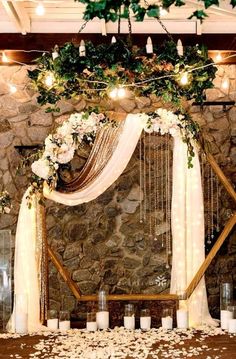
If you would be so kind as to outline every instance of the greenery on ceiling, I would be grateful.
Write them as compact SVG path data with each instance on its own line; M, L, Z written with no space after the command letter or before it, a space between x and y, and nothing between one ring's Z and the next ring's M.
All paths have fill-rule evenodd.
M149 17L159 18L160 14L160 7L164 8L168 8L172 5L179 7L183 6L187 3L182 0L161 0L157 1L143 0L145 1L139 0L95 0L73 0L85 4L86 8L84 14L84 20L90 20L96 17L103 19L107 21L117 21L119 17L122 18L129 18L129 11L132 10L134 16L137 21L143 21L145 15ZM212 6L212 5L219 6L219 0L198 0L198 4L204 6L202 7L206 9ZM196 17L202 21L207 15L203 8L195 11L189 18ZM236 5L236 0L230 0L230 3L234 9Z
M168 41L158 48L154 47L153 54L146 55L146 51L135 46L130 47L118 38L116 43L95 45L90 42L86 43L86 56L80 56L79 47L71 43L67 43L58 49L58 57L53 60L51 53L46 53L38 59L36 69L29 71L29 75L39 92L38 101L41 105L53 105L47 110L57 110L57 102L61 99L70 99L81 96L87 99L108 99L110 91L115 87L121 86L125 89L131 91L137 96L146 96L152 94L162 98L163 102L171 102L177 109L181 109L182 98L199 102L204 100L204 90L213 87L216 69L212 60L208 58L206 49L197 45L193 47L185 47L183 56L179 56L174 42ZM189 80L186 86L180 83L181 76L186 72ZM49 87L46 80L49 75L54 79ZM98 110L103 111L104 107Z

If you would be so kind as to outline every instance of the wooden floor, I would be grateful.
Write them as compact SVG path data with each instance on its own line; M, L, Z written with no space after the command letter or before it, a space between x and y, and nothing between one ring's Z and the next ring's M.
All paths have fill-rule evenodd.
M202 359L232 359L236 358L236 335L232 336L226 335L219 335L211 337L208 337L200 344L198 340L199 336L197 333L192 339L186 341L180 345L176 345L176 350L186 348L184 349L195 348L205 345L209 349L197 355L187 355L179 354L179 356L173 355L167 356L166 352L159 352L156 356L152 356L151 351L155 352L156 348L160 348L160 343L156 343L145 358L150 359L154 357L159 359L168 358L172 359L177 358L183 359L188 357ZM39 353L34 347L42 339L46 342L52 340L52 337L32 336L26 336L18 338L2 339L0 336L0 359L8 359L15 358L19 359L24 358L42 358L46 359L53 358L58 358L58 354L53 353L50 351L41 355ZM126 359L139 359L139 357L126 356ZM74 354L71 352L71 358L75 358ZM111 357L109 356L103 358L108 359ZM148 335L147 331L144 335ZM59 357L63 359L63 355ZM37 351L38 353L34 356ZM50 348L54 347L54 345Z

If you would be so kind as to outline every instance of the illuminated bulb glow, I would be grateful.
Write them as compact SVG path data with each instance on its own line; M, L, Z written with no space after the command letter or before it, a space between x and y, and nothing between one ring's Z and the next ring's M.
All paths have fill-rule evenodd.
M180 80L181 85L187 85L189 81L188 77L188 73L186 72L182 74Z
M38 16L43 16L45 13L45 9L42 3L41 2L39 3L38 4L35 10L35 11Z
M15 85L9 84L9 89L12 94L16 93L17 91L17 89Z
M163 17L167 15L168 14L168 10L166 8L160 7L160 16Z
M224 79L223 79L221 87L223 88L221 89L227 90L229 87L229 80L230 79L226 78Z
M216 62L221 62L222 61L222 57L220 53L219 51L215 58Z
M54 81L54 76L52 74L48 74L45 79L45 83L47 87L51 87L53 85Z
M9 59L5 53L4 51L2 54L2 62L7 63L9 62Z
M116 98L120 99L124 98L126 96L126 92L124 88L120 87L121 88L115 88L110 91L109 96L109 97L113 99L118 99Z

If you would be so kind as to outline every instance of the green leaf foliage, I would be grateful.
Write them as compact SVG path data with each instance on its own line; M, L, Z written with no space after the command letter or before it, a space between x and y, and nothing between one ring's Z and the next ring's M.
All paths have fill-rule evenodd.
M80 58L78 47L71 43L67 43L59 49L59 56L53 62L51 54L46 54L37 60L37 68L29 72L29 76L34 84L39 94L37 102L41 105L51 105L46 111L58 111L57 102L61 99L71 99L79 96L88 99L108 99L110 89L115 86L126 85L137 96L147 96L154 93L166 102L172 102L177 108L181 108L181 102L183 98L203 102L206 89L213 87L213 80L215 76L216 68L212 60L208 59L207 50L203 47L196 46L185 48L183 57L178 56L175 43L171 41L166 42L161 46L154 48L154 53L147 56L144 48L128 47L126 43L118 38L115 44L101 44L97 46L90 42L86 43L86 56ZM180 77L182 73L187 71L190 80L188 84L184 86L180 84ZM46 77L49 73L53 75L54 81L52 86L48 87L45 82ZM98 104L98 111L103 111Z
M129 8L131 8L133 12L134 16L137 21L143 21L145 16L145 15L156 18L159 17L159 7L169 8L172 4L179 7L186 5L183 0L161 0L158 5L148 4L148 0L143 2L140 0L95 0L74 0L75 2L79 2L85 4L84 19L87 20L91 20L97 17L106 21L117 21L120 15L124 18L128 18L129 14ZM219 0L199 0L198 2L203 5L206 9L214 5L219 6ZM207 14L202 10L196 10L191 16L190 18L195 17L203 21ZM233 8L236 6L236 0L230 0L230 3Z

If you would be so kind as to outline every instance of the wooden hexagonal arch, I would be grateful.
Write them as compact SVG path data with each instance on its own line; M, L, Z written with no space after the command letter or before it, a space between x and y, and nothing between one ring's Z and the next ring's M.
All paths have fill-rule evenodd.
M185 290L185 299L189 298L197 286L210 264L222 245L236 223L236 210L225 225L217 240L190 283ZM96 294L92 295L82 295L78 286L71 278L70 274L63 264L58 258L56 254L47 243L46 236L46 229L43 235L48 256L51 260L62 277L78 301L96 301L98 298ZM174 294L113 294L108 296L108 301L126 301L131 300L135 301L171 300L179 300L178 295ZM211 154L206 154L206 158L218 178L230 196L236 204L236 193L233 187L220 168L214 158ZM45 208L41 207L42 222L46 223ZM46 228L45 225L42 227ZM183 299L182 295L181 299Z

